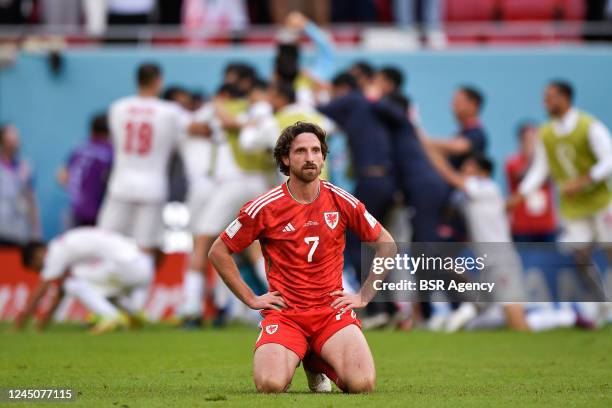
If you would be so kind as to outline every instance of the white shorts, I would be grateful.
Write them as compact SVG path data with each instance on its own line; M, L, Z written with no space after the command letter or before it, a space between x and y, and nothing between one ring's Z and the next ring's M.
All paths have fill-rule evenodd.
M589 217L570 220L562 219L562 232L559 241L562 247L569 250L583 248L593 243L606 244L612 243L612 204L609 207Z
M202 235L203 226L204 224L203 215L205 212L206 206L210 201L214 193L219 189L219 185L209 178L202 178L198 180L190 182L186 199L186 203L189 213L189 228L192 234L197 235Z
M249 201L266 192L269 187L267 180L262 176L249 175L238 179L228 180L221 182L215 184L209 197L198 197L194 196L192 200L190 199L188 204L191 214L191 230L195 235L217 236L230 224L233 219L237 217L239 210Z
M153 280L154 276L154 262L152 256L143 253L139 256L126 262L118 262L106 260L94 262L84 262L78 263L71 268L71 274L73 278L85 280L104 297L109 297L118 296L139 287L148 287Z
M146 248L155 248L160 246L162 241L163 227L162 211L165 203L147 203L127 201L107 196L102 206L98 219L97 226L103 229L116 232L134 239L139 246Z

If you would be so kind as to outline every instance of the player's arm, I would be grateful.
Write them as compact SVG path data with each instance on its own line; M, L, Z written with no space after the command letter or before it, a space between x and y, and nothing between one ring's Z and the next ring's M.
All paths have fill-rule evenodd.
M221 100L217 99L218 100L213 101L214 111L217 118L221 123L223 128L227 130L239 130L247 124L242 115L236 115L228 111L224 104Z
M342 126L343 122L343 118L346 112L350 111L352 105L352 101L350 95L345 95L331 101L328 103L323 105L319 105L315 107L318 111L341 126Z
M449 139L433 139L429 138L428 142L432 149L436 151L440 154L447 157L457 156L469 153L471 149L471 143L469 139L460 135L458 135Z
M57 286L57 290L52 300L50 307L46 310L44 312L41 317L36 324L36 329L41 331L46 329L51 319L65 295L65 293L62 282Z
M192 136L209 137L212 133L211 129L207 123L200 122L196 122L194 121L189 124L187 128L187 133Z
M431 163L436 170L444 180L452 186L459 189L465 189L465 178L450 165L448 161L436 147L430 143L434 142L425 138L421 138L425 152Z
M405 123L408 117L406 112L399 104L395 103L387 98L383 98L372 103L372 107L374 111L380 119L390 126L399 126Z
M51 282L42 280L34 290L31 294L24 308L17 316L14 323L14 330L18 331L22 330L29 319L35 312L39 303L46 293L51 286Z
M563 194L572 195L578 193L592 184L608 178L612 175L612 139L608 130L601 122L595 122L590 126L589 133L589 142L591 150L594 154L597 160L587 174L576 178L565 183L562 190Z
M217 238L212 247L209 253L210 260L222 279L231 291L244 303L252 309L273 309L278 310L288 307L279 292L270 292L258 297L242 278L237 266L232 257L232 252L221 238Z
M546 180L549 172L548 162L544 145L541 141L537 142L533 160L529 168L517 190L509 199L506 206L510 209L515 208L524 198L526 196L540 188Z
M173 106L173 114L178 133L181 134L185 134L190 137L211 137L212 131L208 123L205 121L197 119L194 120L192 114L177 106Z
M271 114L270 116L258 121L255 123L251 123L242 128L240 132L239 139L240 147L247 152L273 148L278 134L280 134L280 130L277 122Z
M331 292L332 296L339 296L332 302L331 306L337 309L352 309L365 307L376 295L376 291L373 285L375 280L384 280L390 270L386 270L382 273L374 273L371 268L369 273L359 292L355 294L346 293L341 291ZM375 258L394 258L397 252L397 247L393 238L385 228L381 227L377 240L369 244L375 248Z

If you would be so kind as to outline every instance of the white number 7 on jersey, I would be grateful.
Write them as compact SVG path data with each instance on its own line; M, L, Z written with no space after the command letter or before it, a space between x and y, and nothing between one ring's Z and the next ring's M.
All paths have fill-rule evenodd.
M313 244L308 254L308 258L307 261L312 263L312 259L315 251L319 243L319 237L317 236L315 237L305 237L304 241L309 245L310 245L311 241Z

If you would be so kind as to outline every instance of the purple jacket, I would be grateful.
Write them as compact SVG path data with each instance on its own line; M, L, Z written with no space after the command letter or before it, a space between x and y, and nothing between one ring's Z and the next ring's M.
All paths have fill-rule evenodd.
M70 156L67 167L68 173L68 192L73 215L81 221L95 221L105 193L106 186L112 163L113 150L111 144L106 141L92 138L84 144L76 149Z

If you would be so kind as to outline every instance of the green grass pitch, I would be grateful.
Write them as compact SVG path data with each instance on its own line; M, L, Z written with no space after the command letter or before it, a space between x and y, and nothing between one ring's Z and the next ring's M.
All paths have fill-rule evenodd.
M0 404L5 406L122 407L219 407L231 406L268 407L285 406L362 407L419 406L434 407L561 406L612 407L612 326L596 333L566 330L535 334L510 333L505 331L468 333L449 335L424 332L370 332L366 334L375 358L378 378L377 391L369 395L344 395L336 390L332 395L309 394L302 368L298 369L290 391L282 395L258 395L251 380L252 347L258 332L252 328L234 327L224 330L183 331L165 326L149 326L140 331L112 333L104 336L93 336L74 326L56 325L48 333L6 333L7 325L1 325L0 330L0 387L36 388L51 387L73 388L78 392L76 401L56 404L45 402Z

